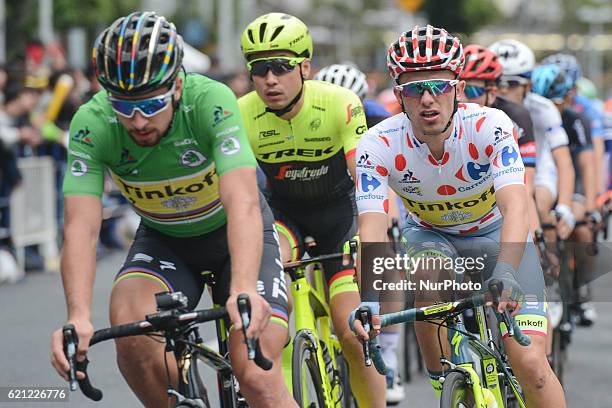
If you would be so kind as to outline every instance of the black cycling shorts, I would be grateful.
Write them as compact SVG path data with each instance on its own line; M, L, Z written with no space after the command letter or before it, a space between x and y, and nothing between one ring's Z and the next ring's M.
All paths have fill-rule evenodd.
M357 210L353 192L339 199L322 205L290 205L281 202L271 197L269 202L275 217L277 231L288 239L293 250L292 259L296 260L302 257L308 246L304 242L305 237L313 237L317 245L308 249L309 256L314 256L342 252L344 243L354 237L357 231ZM334 293L358 290L355 280L354 264L343 265L341 259L322 262L327 284L330 288L330 299Z
M207 284L211 287L213 302L218 305L224 305L229 296L231 268L226 225L216 230L200 236L181 238L166 235L141 223L123 266L115 278L115 284L132 277L143 277L157 281L163 289L172 292L181 290L189 299L188 309L195 309ZM268 301L272 308L272 321L288 328L287 288L280 258L278 239L275 235L272 212L260 194L260 203L262 211L264 230L263 251L257 288L258 293Z

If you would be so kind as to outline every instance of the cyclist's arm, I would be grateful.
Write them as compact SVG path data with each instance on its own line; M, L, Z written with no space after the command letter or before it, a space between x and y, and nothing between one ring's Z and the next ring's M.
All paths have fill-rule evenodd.
M586 199L586 211L597 210L596 202L597 186L597 161L596 154L593 148L593 141L591 137L591 130L588 122L585 117L578 114L572 126L572 131L576 132L578 147L578 166L579 166Z
M204 126L208 125L212 136L212 150L219 179L219 188L220 198L227 215L227 229L230 254L232 275L230 293L235 294L242 292L255 292L263 245L263 228L256 177L256 161L248 140L235 96L227 86L216 82L211 84L208 98L214 98L214 103L208 103L203 109ZM230 112L220 121L215 121L213 111L219 105L224 112Z
M355 157L356 153L357 145L361 136L367 129L365 113L362 103L358 96L347 89L342 88L338 90L343 98L344 103L338 103L338 114L337 119L339 126L339 130L347 163L347 167L354 181L356 179L356 173L355 169L356 163Z
M553 150L552 154L557 170L558 178L557 182L559 191L558 196L558 204L562 204L571 208L573 197L575 181L575 172L573 166L570 152L568 146L562 146Z
M497 262L500 263L509 263L517 270L523 254L525 240L529 231L529 225L524 215L527 211L526 201L520 198L526 196L526 191L524 186L519 184L508 185L496 191L496 197L497 205L503 217L501 235L501 247Z
M223 174L220 178L219 183L220 197L227 215L227 227L228 241L231 260L231 293L236 294L255 291L259 270L263 245L263 227L256 178L255 168L240 168Z
M68 150L67 167L63 183L64 203L64 243L61 258L61 270L68 310L68 320L79 319L89 320L92 290L95 272L96 246L102 219L102 205L101 198L103 191L104 175L103 154L105 146L104 141L110 137L109 131L97 116L95 112L84 106L76 113L71 123L70 132L73 136L69 142Z
M81 196L69 196L64 199L64 243L61 258L61 272L68 312L68 320L90 320L93 284L95 275L96 247L102 218L102 204L99 197L85 195Z
M479 142L494 148L489 158L492 170L492 177L496 194L496 202L502 216L501 240L502 244L497 261L498 264L507 263L513 266L515 271L520 263L524 247L519 243L524 243L529 231L529 223L525 216L528 209L526 204L525 173L524 166L516 139L512 136L514 125L507 115L500 111L493 111L485 122L487 129L482 132L483 136Z

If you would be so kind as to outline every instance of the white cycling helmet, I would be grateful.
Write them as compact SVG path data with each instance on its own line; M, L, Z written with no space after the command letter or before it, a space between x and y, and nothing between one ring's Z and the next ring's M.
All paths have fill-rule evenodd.
M523 76L528 77L535 66L535 57L533 51L526 45L516 40L510 39L505 39L494 43L489 46L489 49L498 55L501 64L503 68L503 76Z
M315 75L314 79L329 82L349 89L359 96L362 100L368 92L368 86L365 74L353 66L342 64L335 64L323 68Z

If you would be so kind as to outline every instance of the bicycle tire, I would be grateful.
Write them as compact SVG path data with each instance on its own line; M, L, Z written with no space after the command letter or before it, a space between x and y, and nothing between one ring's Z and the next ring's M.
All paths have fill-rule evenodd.
M474 406L474 401L471 388L467 383L465 375L455 371L448 374L444 379L440 401L440 408L466 408Z
M350 384L349 366L342 353L338 349L335 352L335 357L337 372L337 377L340 382L340 386L342 394L341 403L341 408L352 408L356 407Z
M558 328L554 328L552 336L552 369L562 386L563 384L563 379L565 364L565 352L563 342L563 335Z
M293 394L294 398L300 407L305 408L326 408L325 401L320 370L314 345L312 343L310 336L304 332L298 332L294 339L292 357L292 378Z

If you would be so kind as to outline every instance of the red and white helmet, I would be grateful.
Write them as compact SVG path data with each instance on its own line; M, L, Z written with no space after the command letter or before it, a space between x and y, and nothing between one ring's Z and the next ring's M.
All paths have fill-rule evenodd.
M461 72L460 79L478 79L486 81L495 81L503 74L503 69L495 53L482 46L474 44L470 44L464 48L465 56L465 65L463 71Z
M457 77L463 68L464 58L462 46L458 38L449 34L446 30L427 25L426 27L415 26L412 30L402 33L398 40L392 43L389 48L387 58L387 64L391 77L396 80L402 74L408 72L435 70L451 70Z

